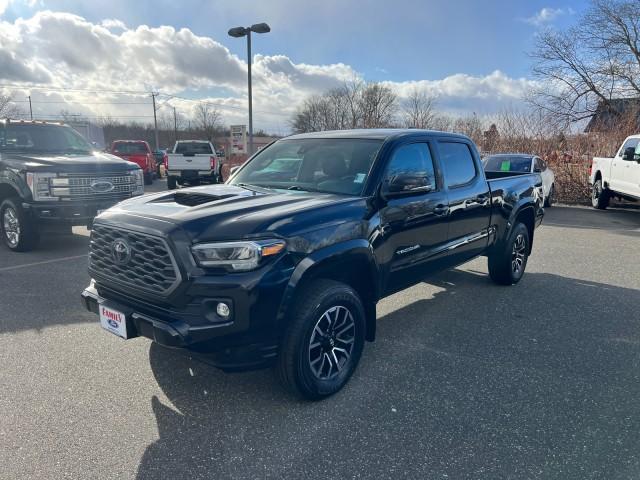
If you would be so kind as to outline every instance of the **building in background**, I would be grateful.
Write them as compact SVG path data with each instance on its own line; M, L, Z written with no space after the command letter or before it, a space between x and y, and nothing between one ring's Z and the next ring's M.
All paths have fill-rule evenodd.
M105 138L103 128L88 121L76 120L78 121L69 121L65 123L72 127L79 133L89 142L94 145L97 149L104 150L106 145L105 142Z

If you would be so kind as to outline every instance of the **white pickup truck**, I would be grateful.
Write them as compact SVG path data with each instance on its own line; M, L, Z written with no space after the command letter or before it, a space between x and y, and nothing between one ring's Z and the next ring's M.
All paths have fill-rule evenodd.
M178 184L183 185L197 185L201 183L222 183L221 167L221 163L211 142L204 140L180 140L175 143L173 150L168 155L166 168L168 189L175 189Z
M619 149L615 157L611 158L603 158L597 157L593 158L590 174L590 183L592 187L592 206L599 209L606 209L610 199L617 196L624 199L640 201L640 134L628 137Z

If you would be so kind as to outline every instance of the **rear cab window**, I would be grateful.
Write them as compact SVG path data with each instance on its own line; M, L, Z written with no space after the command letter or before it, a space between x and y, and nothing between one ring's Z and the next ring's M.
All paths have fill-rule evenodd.
M122 154L145 154L150 153L150 150L146 144L141 142L115 142L113 145L113 151Z
M478 173L474 159L469 146L465 143L450 141L439 141L438 144L441 162L444 173L445 184L449 188L454 188L466 185L470 183L477 177Z
M212 149L211 145L207 142L181 142L176 145L175 154L213 154L215 153Z

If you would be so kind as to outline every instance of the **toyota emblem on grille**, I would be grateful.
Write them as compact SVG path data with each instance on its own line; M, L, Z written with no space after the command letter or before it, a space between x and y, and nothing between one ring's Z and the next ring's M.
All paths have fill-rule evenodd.
M120 238L113 241L111 245L111 251L114 262L119 265L124 265L128 264L131 258L131 248L125 240Z
M91 190L97 193L107 193L113 190L114 189L114 185L110 182L106 180L94 180L90 185Z

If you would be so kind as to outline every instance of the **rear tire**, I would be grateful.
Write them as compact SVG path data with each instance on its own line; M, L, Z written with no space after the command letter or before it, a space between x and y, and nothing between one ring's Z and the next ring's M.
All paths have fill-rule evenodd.
M173 190L176 189L177 185L177 182L175 177L173 177L169 176L168 178L167 176L167 186L169 190Z
M601 179L599 179L594 182L592 189L592 205L594 208L603 210L607 208L609 204L610 198L610 194L609 190L604 188Z
M147 185L151 185L153 182L153 173L151 172L146 172L148 173L144 173L144 184Z
M21 205L21 199L18 197L13 197L4 200L0 205L0 232L4 244L11 250L21 252L25 252L31 250L36 247L39 241L39 234L36 223L30 218Z
M528 229L523 223L517 223L513 228L508 240L502 248L491 253L488 258L489 275L494 282L501 285L512 285L518 283L524 275L528 258L530 246L530 241Z
M365 310L357 293L349 286L336 281L320 279L312 282L299 293L290 316L290 322L281 343L276 372L280 381L286 389L296 395L309 400L319 400L335 394L346 384L356 368L363 350L365 337Z

